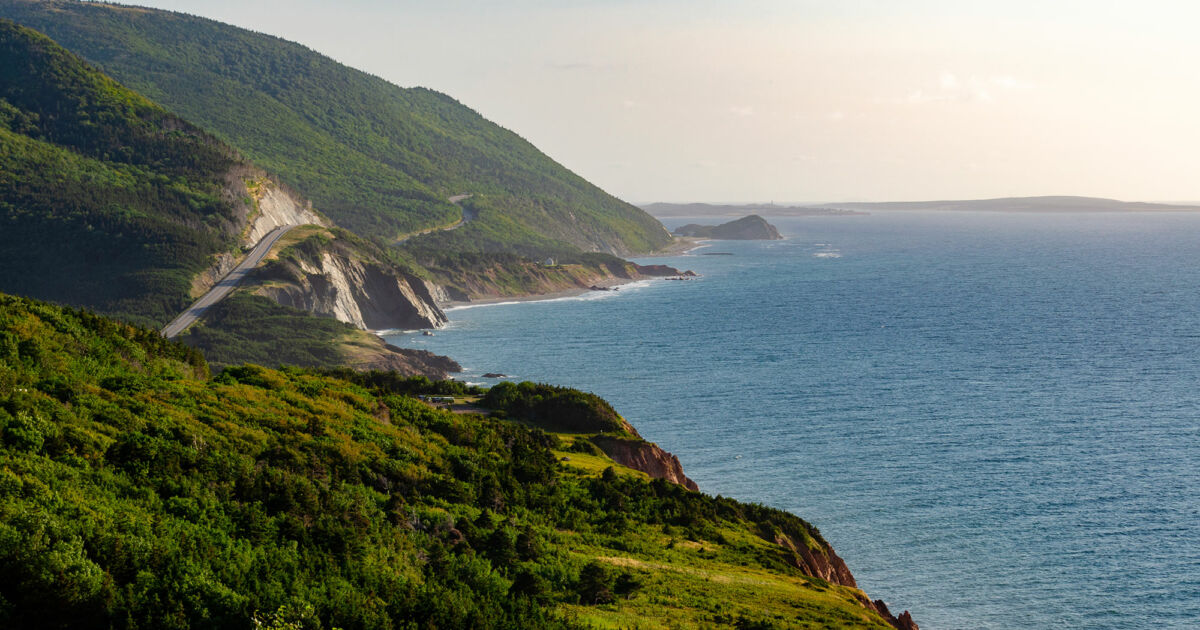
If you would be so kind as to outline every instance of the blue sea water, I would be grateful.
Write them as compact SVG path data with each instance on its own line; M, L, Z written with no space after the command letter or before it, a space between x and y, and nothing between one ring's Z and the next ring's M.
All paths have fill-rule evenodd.
M1200 628L1200 216L1187 214L1084 214L1062 215L890 213L867 216L773 219L787 240L771 242L715 242L686 256L653 260L702 273L694 281L656 281L571 299L463 308L450 311L451 325L433 337L398 334L392 342L452 356L468 369L460 378L481 383L485 371L582 388L604 396L648 438L676 454L703 491L786 508L815 524L846 560L864 590L898 610L909 609L924 630L994 628Z

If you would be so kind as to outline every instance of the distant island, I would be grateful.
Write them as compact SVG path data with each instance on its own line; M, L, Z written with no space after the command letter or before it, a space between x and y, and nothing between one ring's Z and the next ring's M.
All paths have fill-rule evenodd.
M1110 199L1075 196L1038 196L1034 197L1019 197L973 200L957 200L898 202L859 202L822 204L822 209L833 208L852 211L973 211L1039 213L1116 212L1200 212L1200 205L1135 202L1128 202Z
M674 217L723 216L743 216L747 214L758 214L770 216L822 216L839 215L850 216L868 214L865 212L841 208L797 205L753 204L668 203L658 202L639 206L645 211L653 216L661 218Z
M705 238L724 240L778 240L783 239L777 229L760 216L756 215L750 215L716 226L693 224L688 224L675 229L674 234L678 236Z

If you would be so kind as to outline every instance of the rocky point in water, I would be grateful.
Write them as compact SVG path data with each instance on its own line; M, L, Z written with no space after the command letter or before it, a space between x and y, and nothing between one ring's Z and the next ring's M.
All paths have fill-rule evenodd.
M708 226L696 224L687 224L676 229L674 233L680 236L719 239L724 240L778 240L783 239L777 229L760 216L756 215L749 215L742 218L716 226Z

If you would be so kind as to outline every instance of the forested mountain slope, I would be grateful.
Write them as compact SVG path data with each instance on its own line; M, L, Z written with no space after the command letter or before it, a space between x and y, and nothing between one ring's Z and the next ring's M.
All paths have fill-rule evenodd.
M192 278L207 266L213 253L234 247L238 230L250 209L246 202L228 189L232 172L241 164L231 148L141 96L115 83L42 35L0 19L0 290L90 307L149 325L161 325L188 304Z
M278 628L566 628L599 627L888 628L878 606L869 602L816 529L789 513L700 494L616 465L588 442L590 432L637 440L611 409L593 396L567 390L523 385L489 397L516 421L441 411L417 400L415 393L467 394L463 385L380 373L278 371L252 366L229 368L213 377L200 353L149 330L27 299L0 295L0 627L17 630L48 628L252 628L256 618Z
M438 234L438 248L460 251L506 251L530 255L559 254L563 247L620 254L653 250L671 240L660 224L640 209L616 199L554 162L519 136L492 123L446 95L422 88L403 88L345 66L300 45L201 18L167 12L61 0L0 0L0 15L42 31L124 83L208 129L309 198L338 223L365 237L389 240L420 229L451 224L463 214L445 199L454 194L474 193L465 204L475 219L460 229Z
M275 225L310 222L325 225L325 220L225 144L141 96L121 86L41 34L0 18L0 290L87 308L155 328L167 323L230 268L242 249ZM456 364L441 357L390 347L372 335L336 321L319 319L303 311L241 299L214 310L203 335L187 337L196 345L218 348L221 361L237 364L249 359L270 364L381 367L444 377ZM343 238L342 253L348 259L370 258L374 284L363 292L387 296L388 281L395 291L421 282L369 243ZM410 305L394 298L373 313L380 322L408 322L406 308L425 307L440 315L427 294Z

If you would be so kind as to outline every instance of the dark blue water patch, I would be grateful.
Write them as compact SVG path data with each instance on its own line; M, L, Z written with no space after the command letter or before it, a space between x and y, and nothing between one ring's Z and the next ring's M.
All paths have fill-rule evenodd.
M691 255L652 261L696 270L704 276L691 282L658 282L578 299L452 310L450 328L434 337L399 335L392 342L454 356L468 368L467 381L492 371L592 390L609 399L646 437L675 452L704 491L787 508L816 524L848 562L865 591L899 609L910 608L923 628L1187 628L1200 626L1200 257L1200 215L1051 215L881 214L872 216L773 219L788 240L772 242L723 242L716 248L733 256Z

